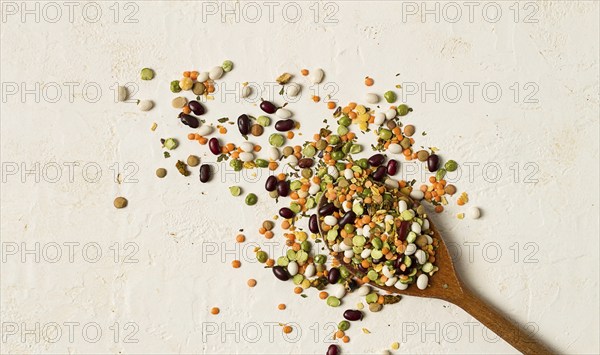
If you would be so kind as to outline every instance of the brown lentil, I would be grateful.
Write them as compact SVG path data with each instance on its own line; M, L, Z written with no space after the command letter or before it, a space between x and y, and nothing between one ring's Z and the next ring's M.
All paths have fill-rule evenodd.
M419 161L423 162L427 161L428 157L429 157L429 153L425 150L421 150L417 152L417 157Z
M163 178L167 175L167 170L163 168L159 168L156 170L156 174L158 176L156 177Z
M287 146L283 148L282 153L285 157L288 157L294 153L294 151L292 147L291 146Z
M128 202L126 198L122 197L116 197L114 201L114 205L117 209L121 209L127 206Z
M265 230L268 231L272 230L274 227L274 222L267 220L265 220L262 225Z
M397 126L395 122L392 120L388 120L386 124L386 125L388 128L388 129L392 130Z
M194 155L190 155L187 159L187 164L192 167L198 166L200 163L200 158Z
M456 193L457 191L456 187L454 185L450 184L444 188L445 193L449 195L452 195Z
M415 131L415 126L413 125L408 125L404 127L404 135L410 137L414 135Z
M263 126L262 126L258 124L254 124L253 126L252 124L250 131L253 136L260 136L263 134L264 130Z
M200 82L197 82L193 84L192 90L195 95L201 95L204 93L205 89L205 88L204 84Z

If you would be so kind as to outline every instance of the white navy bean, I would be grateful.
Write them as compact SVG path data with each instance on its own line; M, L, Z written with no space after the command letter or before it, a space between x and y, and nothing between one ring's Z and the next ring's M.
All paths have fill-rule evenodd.
M402 200L400 200L398 204L398 209L400 213L407 210L408 209L408 205L407 205L406 201Z
M241 96L242 98L246 98L250 96L252 92L252 88L248 85L242 87L241 92Z
M321 189L319 184L314 184L314 183L310 186L309 191L309 193L312 195L314 195L320 191L320 189Z
M389 178L387 178L384 182L385 185L390 188L395 189L399 188L399 183L397 180Z
M329 215L324 218L324 222L328 225L331 226L335 226L337 223L337 218L333 216Z
M379 102L380 101L380 97L377 94L373 93L367 93L365 97L365 101L370 104L375 104Z
M425 274L421 274L417 279L417 287L422 290L426 289L428 284L428 276Z
M414 233L419 234L421 233L421 226L420 224L416 222L412 222L411 227L411 229Z
M386 286L390 287L394 285L397 281L398 278L396 277L392 277L388 279L385 283Z
M367 238L371 237L370 236L370 226L368 225L364 225L363 228L363 235Z
M142 111L148 111L152 109L154 105L153 101L149 100L140 100L137 105L141 112Z
M417 250L417 246L413 243L409 243L406 248L404 254L408 256L413 255Z
M341 252L342 250L340 249L340 245L341 244L337 243L332 246L332 250L335 252Z
M339 177L339 173L336 167L334 166L328 166L327 172L334 180L338 178Z
M119 102L123 102L127 99L129 95L127 87L123 86L119 86L118 89L118 100Z
M240 148L241 148L243 152L253 152L254 144L252 144L252 143L247 141L240 144Z
M322 69L318 68L314 70L313 70L310 77L312 83L317 84L321 83L323 79L324 75L324 73Z
M274 161L279 159L281 155L281 154L278 148L274 147L270 147L269 150L269 158Z
M397 111L394 109L390 109L386 111L385 115L388 120L395 118L397 114Z
M208 80L209 78L209 73L207 72L200 72L197 78L197 82L201 82L202 83Z
M349 259L353 257L354 255L354 253L352 249L344 251L344 257Z
M216 66L211 69L209 73L209 78L213 80L217 80L221 78L223 75L224 71L222 67L218 66Z
M361 256L364 260L365 259L369 257L371 253L371 249L365 248L367 249L365 249L361 252Z
M384 265L381 271L382 271L383 274L388 278L393 277L393 275L387 266Z
M426 252L420 249L415 252L415 256L417 259L417 260L421 265L427 262L428 257Z
M242 162L249 162L254 160L254 154L249 152L243 152L239 154L239 157Z
M352 245L349 245L345 243L341 243L340 245L340 249L345 252L345 251L350 250L352 249Z
M343 284L340 284L338 283L327 287L330 288L331 288L331 292L329 294L339 299L343 298L345 296L346 292L346 290Z
M411 190L410 197L416 200L422 200L424 197L424 193L420 190L416 190L416 189L412 191Z
M431 236L427 235L425 235L427 240L427 244L430 245L433 243L433 238Z
M292 154L285 159L285 163L290 165L292 167L296 167L298 164L298 158Z
M290 261L287 267L288 273L291 275L289 276L294 276L298 273L299 267L296 261Z
M467 216L472 219L476 219L480 218L481 214L480 208L473 206L467 210Z
M299 84L295 83L290 83L287 88L286 92L288 96L292 97L296 97L299 94L301 87Z
M284 108L280 108L276 111L276 115L280 118L283 119L287 119L291 117L292 116L292 112Z
M381 125L385 122L386 116L384 113L376 113L374 117L374 124L377 125Z
M423 223L422 230L425 231L429 230L430 226L430 224L428 220L429 219L425 219Z
M203 125L199 127L197 132L199 135L204 137L209 135L214 131L214 127L210 125Z
M316 271L315 265L311 263L306 268L304 272L304 276L307 278L309 278L315 275Z
M356 291L359 296L365 296L369 294L371 290L371 288L367 285L363 285Z
M350 169L345 169L344 172L344 177L349 180L353 178L354 176L354 172Z
M399 281L397 281L395 285L393 286L399 290L406 290L408 288L408 284L404 284Z
M402 152L402 148L399 144L395 143L391 143L388 147L388 151L393 154L399 154Z

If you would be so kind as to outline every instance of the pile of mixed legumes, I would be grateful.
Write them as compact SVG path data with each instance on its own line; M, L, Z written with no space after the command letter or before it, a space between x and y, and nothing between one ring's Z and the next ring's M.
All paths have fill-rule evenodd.
M315 85L321 84L324 76L323 69L301 70L295 82L293 74L284 73L276 79L281 88L281 99L262 100L254 112L241 113L234 123L225 118L203 119L206 105L219 93L214 83L233 68L233 62L227 61L207 72L187 71L177 80L171 82L170 89L176 96L172 100L188 139L207 146L217 162L228 161L233 170L254 169L268 169L269 173L263 188L245 194L245 204L254 205L263 194L279 201L290 200L286 207L280 208L277 215L265 219L258 231L265 239L284 238L288 248L284 255L270 255L262 249L256 249L256 259L270 269L279 280L293 282L296 286L294 292L307 298L306 289L316 288L319 297L332 307L340 306L345 295L354 291L363 296L370 312L379 312L385 305L399 302L401 296L382 294L365 284L370 282L403 290L409 287L427 288L429 279L438 269L434 262L438 242L429 227L426 204L430 204L433 211L441 213L451 197L457 194L457 188L444 180L446 173L455 171L459 165L453 160L442 161L435 148L415 150L415 126L409 124L412 108L403 103L397 104L397 95L392 89L382 95L387 104L381 103L382 99L377 93L367 93L362 104L351 102L341 106L328 98L322 99L316 96L297 101L294 105L324 103L331 114L317 133L301 144L291 144L291 140L299 136L301 118L295 118L284 99L299 96L302 85L298 82L308 79ZM420 161L430 173L429 180L417 188L415 180L407 181L396 177L400 171L400 158L406 161ZM191 175L189 168L199 166L199 178L202 183L210 182L213 173L210 165L191 154L185 163L180 160L173 164L183 176ZM362 320L364 304L360 303L345 312L334 337L348 343L350 322ZM240 140L229 143L218 137L227 132L226 123L237 126ZM161 138L165 158L180 145L176 138ZM252 138L268 133L269 149L253 143ZM468 202L468 196L463 191L455 202L461 206ZM250 86L242 85L239 96L243 98L250 96ZM232 196L240 196L243 190L238 186L229 186ZM481 215L475 206L467 211L473 219ZM330 345L326 354L338 354L338 345ZM160 167L156 175L163 179L167 174L167 169ZM374 78L366 77L364 83L368 87L373 86ZM291 326L282 324L282 330L287 333L294 331ZM236 238L237 243L245 243L246 237L240 234ZM255 288L257 280L249 279L248 285ZM236 260L231 264L235 268L241 267L241 262ZM324 246L331 250L331 256L322 252ZM213 308L210 313L219 314L219 308ZM399 343L393 343L390 348L397 349ZM278 308L283 311L287 306L280 304ZM466 214L460 213L457 217L462 219Z

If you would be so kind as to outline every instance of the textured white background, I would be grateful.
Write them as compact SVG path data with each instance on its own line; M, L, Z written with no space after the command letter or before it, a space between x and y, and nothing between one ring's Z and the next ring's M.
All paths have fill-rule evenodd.
M259 194L260 203L252 209L228 194L227 187L235 182L235 176L219 176L212 184L200 185L196 172L186 180L174 170L174 160L195 152L208 162L214 158L184 136L189 131L176 120L168 84L184 70L206 70L230 58L236 67L222 82L270 81L284 71L323 67L339 101L360 100L366 91L362 81L367 74L376 79L375 91L382 92L402 82L441 88L457 83L463 95L453 103L454 93L421 96L423 89L405 99L416 111L405 120L417 126L418 145L439 147L444 157L478 164L471 175L466 168L457 184L485 214L479 221L455 219L456 205L435 219L447 240L461 247L457 268L465 282L520 323L532 322L548 345L567 353L598 353L598 104L599 3L595 2L498 2L503 12L494 24L481 13L486 3L476 1L472 19L465 3L438 3L439 10L421 19L423 3L357 1L324 3L302 2L299 22L286 21L282 13L284 3L276 3L271 23L265 4L257 22L253 8L241 7L239 18L210 15L200 1L138 1L118 4L120 18L115 18L114 2L100 2L101 18L95 23L82 16L83 3L77 3L71 22L66 5L58 3L63 16L53 24L54 10L39 2L41 19L11 15L3 0L1 38L2 245L1 283L2 353L324 353L332 322L340 321L342 309L329 308L310 290L306 299L293 294L291 284L282 284L252 260L252 247L242 248L233 242L237 230L243 227L250 242L263 241L255 231L261 221L279 209L262 191L263 180L252 184L250 175L238 184ZM409 298L352 326L344 353L378 353L395 341L401 342L399 353L515 353L504 341L497 341L461 309L441 301ZM307 85L300 103L290 105L307 136L330 114L323 105L310 104ZM155 110L141 114L133 104L114 104L113 84L133 82L140 87L135 97L155 100ZM208 120L245 113L257 115L260 111L252 103L227 103L209 102ZM177 137L183 142L168 161L163 158L158 138ZM138 168L128 181L117 185L112 167L130 162ZM95 83L103 89L99 101L92 104L81 89L85 83ZM492 103L480 90L488 82L503 89L498 102ZM287 339L272 322L296 322L295 332ZM139 81L139 68L152 66L158 74L152 82ZM112 200L122 194L131 202L125 210L113 209ZM493 183L494 168L483 177L483 165L496 162L502 175ZM170 170L166 180L157 180L153 171L162 165ZM96 163L102 174L94 183L94 169L82 172L85 163ZM339 10L331 16L337 23L324 23L325 6ZM22 97L23 88L33 89L37 83L47 88ZM41 170L22 177L22 169L31 169L39 162ZM71 178L64 163L79 162ZM230 262L237 258L243 261L242 269L231 269ZM136 9L133 23L124 23L124 16ZM256 289L245 286L249 277L259 280ZM354 306L358 298L350 296L342 308ZM208 315L213 305L222 308L219 316ZM471 100L466 82L477 83ZM57 182L54 162L64 166ZM65 82L79 84L70 96ZM65 243L79 243L71 256ZM95 246L99 247L103 256L94 262ZM52 263L56 250L58 242L62 256ZM277 303L287 303L287 311L277 311ZM152 121L159 123L156 133L149 130ZM454 22L456 6L463 12ZM115 262L114 244L121 248ZM470 252L467 243L480 243ZM515 83L521 90L515 100Z

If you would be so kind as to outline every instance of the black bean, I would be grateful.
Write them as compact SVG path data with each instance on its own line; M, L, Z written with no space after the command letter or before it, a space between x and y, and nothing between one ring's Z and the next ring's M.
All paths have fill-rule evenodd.
M186 114L182 112L183 113L180 113L178 117L179 117L182 123L192 128L198 128L199 126L199 121L196 117Z
M275 129L278 131L282 132L292 130L295 126L295 121L291 119L287 119L283 120L280 120L275 123Z
M301 168L309 168L313 166L314 162L314 160L310 158L303 158L298 161L298 166Z
M343 315L345 319L346 319L350 321L355 321L362 320L363 316L363 313L359 310L346 310Z
M338 223L340 226L340 228L343 228L346 224L351 223L353 223L356 218L356 214L352 211L349 211L344 214L344 215L338 222Z
M318 218L316 214L313 214L309 219L309 229L311 232L312 233L319 233L318 223Z
M385 177L387 172L387 170L385 166L379 166L373 174L372 176L374 180L378 181L382 181Z
M329 270L328 279L328 280L330 284L334 284L338 282L340 278L341 275L339 269L337 268L332 268Z
M328 348L326 355L337 355L339 354L338 350L338 346L335 344L331 344Z
M319 210L319 214L322 216L327 216L333 214L337 209L333 203L325 203Z
M188 105L192 112L197 115L202 115L206 112L205 109L202 104L197 101L193 100L191 101L190 101Z
M268 177L265 184L265 189L270 192L276 190L278 181L276 177L272 175Z
M290 208L284 207L279 210L279 215L284 218L288 219L294 217L295 214Z
M382 165L385 160L385 156L382 154L375 154L368 159L368 163L372 166L376 167Z
M282 281L286 281L289 280L290 276L287 270L281 266L274 266L272 269L272 270L274 274L278 279Z
M200 167L200 180L203 184L204 183L208 182L211 178L212 173L211 168L211 166L207 164L202 164Z
M392 176L396 174L398 170L398 163L396 160L392 159L388 161L387 166L387 171L388 175Z
M376 265L381 263L382 261L382 259L372 259L372 263Z
M221 153L221 148L218 139L213 137L213 138L210 139L208 143L210 151L215 155L220 155Z
M439 157L435 154L431 154L427 159L427 166L429 171L432 172L437 171L438 169L439 161Z
M265 112L269 114L271 114L275 113L277 109L276 106L272 103L268 101L262 101L260 105L260 108Z
M238 117L237 123L239 131L242 135L247 135L250 131L250 121L249 117L245 114L243 114Z
M277 191L279 195L279 196L286 197L288 196L289 192L289 183L286 181L278 181L277 186Z

